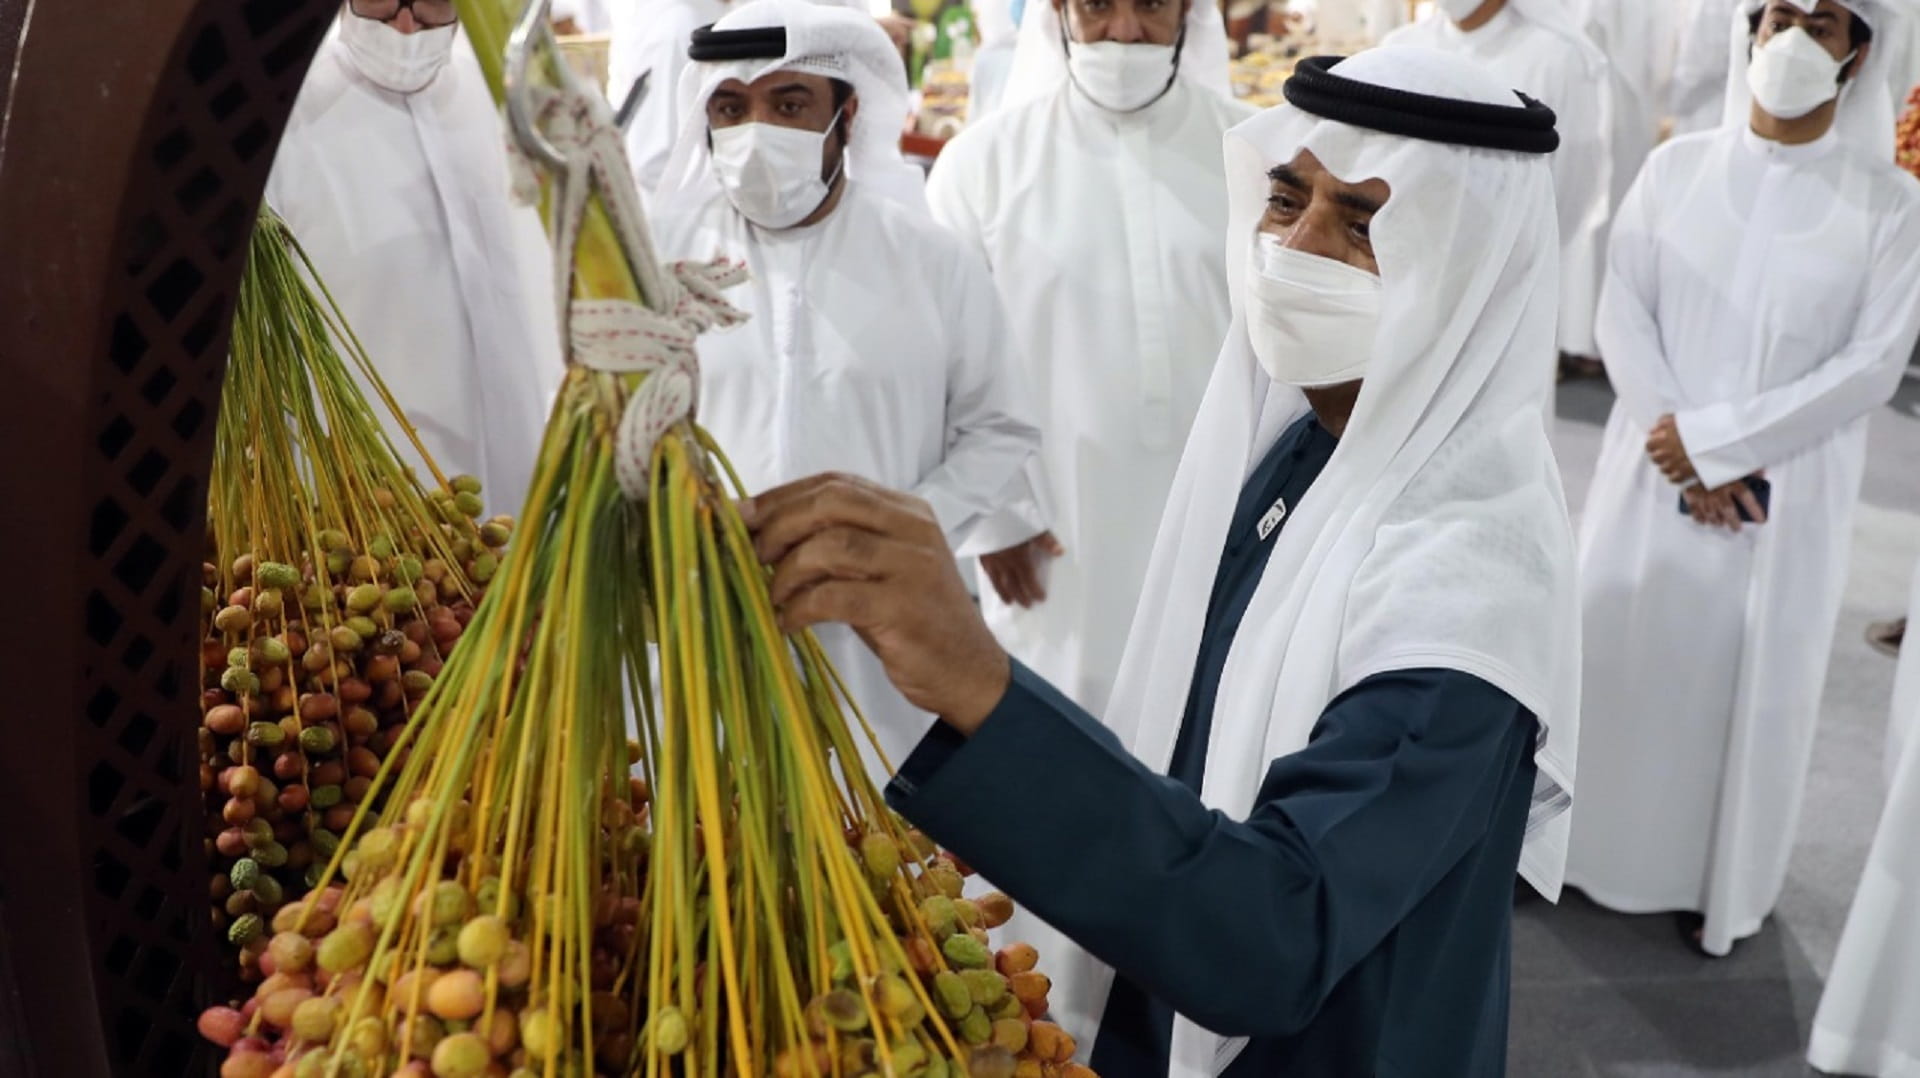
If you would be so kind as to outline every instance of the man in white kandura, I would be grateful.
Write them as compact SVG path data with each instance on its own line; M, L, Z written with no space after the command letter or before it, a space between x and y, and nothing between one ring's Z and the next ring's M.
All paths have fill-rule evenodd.
M753 0L692 39L692 62L679 90L684 122L668 176L687 175L686 185L664 187L656 205L656 243L664 258L745 260L753 280L731 295L752 317L744 328L703 340L700 421L717 437L752 493L819 471L845 472L913 491L933 505L949 541L962 553L992 552L969 542L974 527L1024 491L1018 477L1038 447L1038 431L1018 410L1023 397L1010 357L1004 317L985 267L918 209L870 183L896 161L907 92L904 68L886 33L868 15L794 0ZM932 722L894 690L870 652L844 627L828 627L819 636L895 765Z
M1103 712L1143 580L1157 520L1230 315L1220 252L1226 226L1223 133L1250 111L1230 100L1223 24L1210 0L1027 0L1014 67L998 111L948 144L929 178L927 195L935 217L987 259L1008 312L1044 436L1042 457L1029 476L1049 532L1016 514L991 522L1002 555L983 559L983 601L989 623L1009 650L1096 715Z
M1884 93L1854 93L1880 83L1871 40L1896 17L1881 0L1749 0L1729 25L1742 76L1729 86L1727 121L1716 131L1670 141L1652 156L1615 222L1600 331L1618 394L1583 520L1581 553L1585 640L1581 811L1575 825L1568 879L1603 905L1628 913L1677 911L1684 938L1716 957L1761 928L1785 881L1846 572L1851 519L1862 481L1868 414L1891 397L1920 332L1920 184L1892 164L1891 110Z
M1885 760L1891 788L1814 1022L1808 1060L1825 1072L1885 1078L1905 1078L1920 1071L1920 950L1920 648L1903 648L1894 688ZM1916 571L1909 603L1910 616L1920 615L1920 571Z
M536 212L512 203L501 123L471 48L458 31L453 0L350 0L314 62L297 100L267 186L266 201L287 221L435 462L445 471L477 474L492 510L517 514L527 493L552 398L564 373L550 297L552 257ZM414 456L407 439L392 431L404 460Z
M1599 356L1594 330L1611 196L1610 126L1612 78L1605 58L1562 0L1438 0L1435 14L1388 35L1385 44L1423 45L1471 58L1519 91L1537 99L1555 111L1562 144L1552 159L1561 244L1560 311L1556 344L1561 355L1575 361ZM1552 357L1542 357L1543 367L1552 363Z

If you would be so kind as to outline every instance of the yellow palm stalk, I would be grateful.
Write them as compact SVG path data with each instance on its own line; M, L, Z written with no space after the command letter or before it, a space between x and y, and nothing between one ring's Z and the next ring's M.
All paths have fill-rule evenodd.
M718 447L689 420L666 425L644 462L644 499L629 498L617 463L629 402L668 375L571 368L557 400L512 551L329 865L321 893L279 919L268 953L296 980L260 996L254 1028L272 1031L295 1078L341 1075L683 1076L850 1075L1011 1078L1023 1049L1033 1068L1066 1062L1054 1037L1044 1059L1028 1048L1030 1022L1046 1004L995 969L985 930L1011 910L962 900L960 871L891 815L864 771L836 679L811 637L781 634ZM639 305L680 286L654 263L639 221L618 234L602 190L587 204L570 275L576 298ZM456 0L496 96L503 96L508 15L498 0ZM565 119L585 121L550 49L540 54L531 81L560 92ZM589 124L582 145L604 150L618 138ZM640 736L628 743L627 711L637 712ZM622 166L596 183L630 184Z

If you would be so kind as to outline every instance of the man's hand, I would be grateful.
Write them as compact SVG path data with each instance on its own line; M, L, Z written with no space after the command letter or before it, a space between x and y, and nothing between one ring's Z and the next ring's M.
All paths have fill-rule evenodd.
M1683 490L1683 497L1695 522L1708 527L1723 527L1738 533L1743 527L1740 511L1743 507L1752 523L1761 524L1767 521L1766 512L1744 479L1710 491L1697 484Z
M1697 474L1679 434L1674 416L1669 414L1660 418L1654 425L1645 444L1646 451L1653 464L1673 483L1681 485L1697 482Z
M1047 559L1061 557L1066 551L1050 531L998 552L981 556L980 563L1002 602L1026 608L1039 604L1046 598L1041 571Z
M770 592L784 631L795 632L826 622L847 623L882 661L890 679L915 706L937 715L963 733L972 734L999 703L1011 679L1011 662L985 625L965 587L935 517L923 501L856 478L826 474L787 485L740 503L759 557L774 569Z
M1684 489L1682 494L1693 520L1698 524L1708 527L1723 527L1736 532L1740 530L1741 524L1730 492L1724 488L1719 491L1709 491L1697 484Z

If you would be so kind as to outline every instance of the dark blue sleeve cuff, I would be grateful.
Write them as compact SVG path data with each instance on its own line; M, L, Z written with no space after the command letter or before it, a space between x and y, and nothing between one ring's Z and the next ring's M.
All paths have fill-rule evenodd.
M994 747L1019 721L1018 716L1043 705L1039 689L1054 700L1062 700L1052 686L1016 660L1012 660L1008 690L971 739L943 722L936 722L898 769L886 791L887 800L896 810L906 814L907 808L949 763L966 751L971 744L993 732L985 750L970 756L992 755Z

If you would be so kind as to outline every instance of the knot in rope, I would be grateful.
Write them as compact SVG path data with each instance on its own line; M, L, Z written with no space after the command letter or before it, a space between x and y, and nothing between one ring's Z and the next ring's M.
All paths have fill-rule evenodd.
M680 300L669 313L624 300L584 299L572 301L569 322L570 360L595 370L646 375L631 392L616 434L615 475L629 499L646 499L654 445L675 425L692 417L697 407L699 373L695 344L702 331L741 324L747 317L723 297L719 290L746 279L743 265L720 259L709 263L677 262L670 271L681 290Z
M654 445L673 426L692 417L697 404L699 374L695 341L702 332L744 323L747 316L725 300L720 291L747 280L746 266L722 258L709 262L678 262L664 269L656 258L641 201L611 109L598 93L569 87L530 87L535 122L543 136L564 158L552 209L556 306L571 362L600 371L646 374L630 395L616 434L615 473L625 495L637 501L647 498ZM646 303L604 299L574 299L574 254L590 197L597 192ZM515 147L516 186L533 167Z

